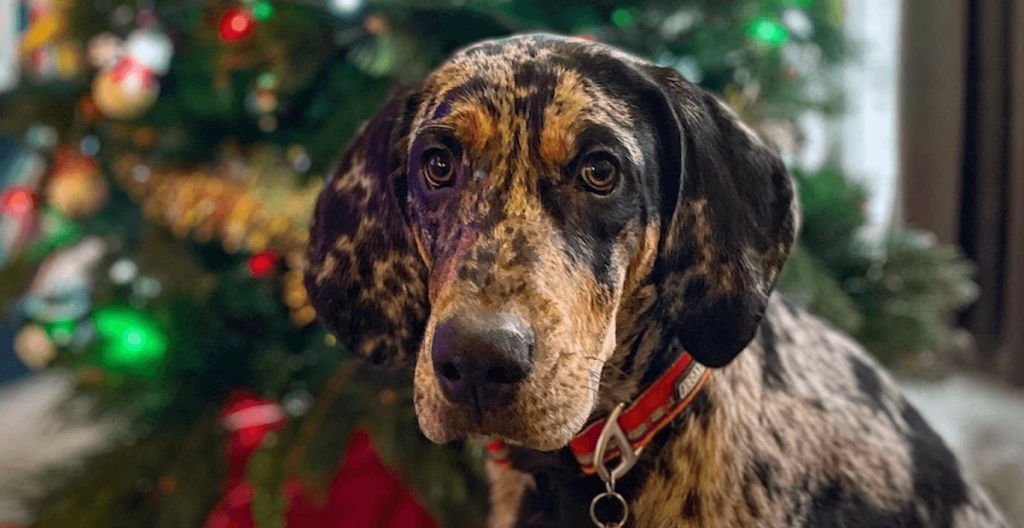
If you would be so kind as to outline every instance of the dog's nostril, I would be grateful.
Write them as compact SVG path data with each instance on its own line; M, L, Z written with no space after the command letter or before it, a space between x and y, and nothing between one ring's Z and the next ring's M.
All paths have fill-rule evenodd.
M440 374L446 379L452 381L458 381L461 379L461 375L457 367L451 362L447 362L442 364L440 370Z
M488 383L507 384L515 383L521 380L523 376L515 376L514 373L505 368L498 366L489 368L485 373L484 381Z

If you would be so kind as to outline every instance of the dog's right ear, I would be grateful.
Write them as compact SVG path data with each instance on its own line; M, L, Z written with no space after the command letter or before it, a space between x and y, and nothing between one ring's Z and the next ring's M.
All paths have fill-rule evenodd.
M403 365L415 356L430 311L426 284L427 268L416 249L405 207L407 192L404 149L410 120L418 98L415 89L403 88L392 92L381 110L360 132L342 156L319 196L311 222L306 255L305 284L318 317L336 336L339 342L357 355L376 363Z

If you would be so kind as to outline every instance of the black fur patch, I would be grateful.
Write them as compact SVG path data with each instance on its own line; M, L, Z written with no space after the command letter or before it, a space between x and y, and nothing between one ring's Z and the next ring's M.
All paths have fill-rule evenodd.
M857 380L858 389L869 398L868 399L877 410L885 411L886 409L882 396L882 383L874 369L858 358L854 356L850 356L850 360L853 373Z
M914 495L926 506L932 521L931 526L946 528L952 526L954 510L968 501L967 487L962 477L956 458L941 439L910 404L905 402L901 414L909 429L908 438L912 468Z
M861 498L848 492L839 481L830 481L812 495L808 513L803 524L803 528L926 528L923 522L909 504L899 511L886 511L871 507Z
M778 354L776 333L773 324L769 318L765 318L762 322L760 328L760 335L763 352L762 359L762 379L766 388L776 390L786 390L787 386L785 369Z

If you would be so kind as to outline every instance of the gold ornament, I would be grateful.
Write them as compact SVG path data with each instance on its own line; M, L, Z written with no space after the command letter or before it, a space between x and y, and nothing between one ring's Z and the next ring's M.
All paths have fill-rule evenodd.
M13 343L14 352L21 362L34 372L44 369L56 356L56 347L44 329L39 324L29 324L22 328L15 337Z
M112 119L133 119L139 117L155 103L159 90L158 82L152 74L136 71L122 72L125 68L120 66L103 71L96 75L93 85L92 93L95 104L102 114Z
M125 155L113 162L115 180L140 202L145 215L167 227L175 236L188 237L204 242L217 238L227 252L247 251L255 253L267 249L274 249L284 256L288 271L284 276L281 294L283 303L288 306L292 323L301 328L315 321L316 313L310 303L303 280L303 249L308 237L308 219L323 183L323 179L314 179L301 188L295 184L296 172L280 160L280 155L266 149L258 150L247 158L241 154L224 156L231 161L216 172L151 169L142 165L139 156ZM252 173L259 176L253 179L245 175Z
M81 219L98 211L107 201L109 194L109 186L100 171L99 164L91 157L80 154L65 146L60 146L55 153L53 169L45 187L45 198L62 214L73 219Z

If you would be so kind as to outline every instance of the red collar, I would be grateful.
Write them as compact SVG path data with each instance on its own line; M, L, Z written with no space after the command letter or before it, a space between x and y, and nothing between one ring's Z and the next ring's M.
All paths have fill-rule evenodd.
M595 465L597 451L601 448L604 452L602 470L605 463L619 456L624 458L614 473L624 473L632 466L640 452L650 441L656 433L667 425L686 408L709 377L710 370L696 362L688 353L683 353L676 363L633 401L627 404L621 404L607 417L591 423L568 443L585 474L593 474L600 471ZM507 446L500 440L493 440L485 446L492 459L499 468L508 469L511 465ZM609 439L615 440L618 445L609 445ZM598 442L603 434L607 437L604 442ZM623 447L628 449L623 457ZM608 422L614 416L614 421Z

